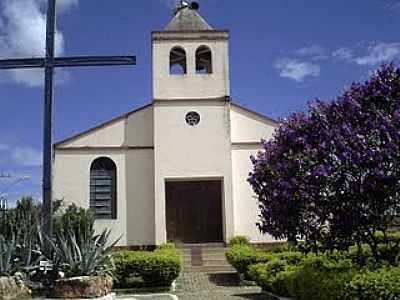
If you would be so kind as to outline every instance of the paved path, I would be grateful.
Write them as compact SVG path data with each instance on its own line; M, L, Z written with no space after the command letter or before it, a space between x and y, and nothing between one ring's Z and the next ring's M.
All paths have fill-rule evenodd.
M238 277L236 273L183 273L177 281L176 294L180 300L237 300L241 299L254 300L268 300L269 298L262 294L260 288L255 286L251 287L244 287L239 285Z
M235 273L214 273L184 272L178 279L176 285L176 290L174 293L150 294L118 296L118 300L138 300L142 299L151 300L235 300L271 300L267 296L263 295L260 288L256 286L240 286L237 274Z

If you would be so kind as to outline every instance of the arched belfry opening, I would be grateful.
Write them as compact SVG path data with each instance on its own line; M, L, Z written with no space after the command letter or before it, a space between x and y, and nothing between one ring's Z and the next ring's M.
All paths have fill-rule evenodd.
M196 51L196 73L199 74L210 74L213 72L212 63L212 53L211 49L207 46L203 46L205 45L199 47Z
M170 74L173 75L182 75L187 74L187 61L186 52L183 48L179 46L176 46L170 50Z

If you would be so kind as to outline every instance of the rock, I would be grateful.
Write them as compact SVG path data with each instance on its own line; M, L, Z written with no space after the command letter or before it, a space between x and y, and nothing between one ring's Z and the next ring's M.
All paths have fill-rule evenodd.
M31 292L29 288L23 283L23 281L15 277L0 277L0 300L10 300L15 299L28 298L31 296Z
M68 298L72 299L87 298L96 298L105 296L111 293L113 285L113 279L109 276L83 276L81 277L77 277L60 279L55 281L54 287L52 292L50 296L54 298Z

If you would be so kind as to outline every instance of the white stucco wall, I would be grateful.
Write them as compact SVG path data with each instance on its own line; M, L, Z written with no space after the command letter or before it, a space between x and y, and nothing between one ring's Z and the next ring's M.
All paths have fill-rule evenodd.
M126 121L125 132L124 145L129 146L154 146L153 129L153 106L148 106L143 109L138 110L134 113L128 115Z
M149 105L123 116L87 132L64 142L57 146L62 148L73 147L106 147L129 146L153 146L153 109L151 105Z
M95 228L98 232L105 228L112 228L113 238L122 237L118 245L122 246L131 245L154 245L154 153L152 148L153 144L153 108L149 106L80 136L58 146L55 152L54 179L54 195L56 199L64 199L66 205L73 203L80 207L89 208L90 202L90 166L95 159L101 157L108 157L114 161L117 167L117 220L96 220Z
M250 185L247 181L248 174L251 170L250 154L251 155L257 154L258 148L251 146L234 146L232 153L232 160L233 190L235 225L235 235L243 235L250 238L251 242L256 243L275 242L269 235L261 235L255 224L258 220L259 211L258 204Z
M153 41L153 94L155 99L179 99L214 98L228 96L230 95L229 62L229 46L228 39L215 40L209 37L204 33L197 33L201 37L194 40L186 40L183 32L180 39L157 40ZM198 47L204 45L208 46L212 52L213 74L196 74L195 65L195 54ZM185 49L187 60L187 74L183 75L170 75L170 51L174 46L179 46Z
M96 220L95 227L96 231L99 232L106 228L112 229L112 235L111 239L114 240L122 235L119 245L126 245L127 240L126 229L126 182L125 178L126 168L126 164L125 153L118 151L107 151L101 150L95 151L93 150L89 152L85 151L56 151L54 167L54 195L55 199L64 199L64 204L68 205L74 202L78 207L89 208L90 202L90 167L93 161L99 157L107 157L113 160L117 167L117 220Z
M258 220L259 210L257 201L249 183L247 181L249 173L252 169L252 165L250 159L250 155L256 155L261 148L260 140L271 138L277 125L273 121L233 104L231 106L231 129L232 151L232 166L233 188L234 213L235 219L235 235L243 235L249 237L252 243L267 243L275 241L268 235L261 235L256 225Z
M240 107L234 104L231 104L231 137L232 143L249 143L260 142L261 138L266 139L271 138L275 130L276 126L274 122Z
M98 146L96 147L105 146L119 146L123 144L125 139L125 130L126 122L125 118L121 118L117 120L110 123L103 127L94 130L82 135L78 137L80 138L73 139L62 144L62 147L77 147Z
M170 102L161 101L154 104L155 122L155 215L156 224L155 228L156 242L160 244L166 241L165 191L165 179L176 179L189 180L224 178L223 209L224 213L223 220L226 241L232 236L234 231L233 217L231 157L230 156L229 103L218 101L202 101L190 100ZM201 122L196 126L189 126L185 121L185 115L191 111L196 111L201 115Z
M127 153L126 160L126 173L127 201L126 209L127 219L126 223L127 241L127 245L155 245L155 238L154 234L155 230L154 193L154 154L153 150L135 150Z

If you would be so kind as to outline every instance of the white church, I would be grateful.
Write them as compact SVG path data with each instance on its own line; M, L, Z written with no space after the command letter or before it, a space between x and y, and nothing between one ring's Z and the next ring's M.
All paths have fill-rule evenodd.
M96 217L96 229L111 228L115 238L123 235L118 245L136 247L160 245L168 241L179 243L222 243L237 235L245 235L254 243L272 242L271 237L260 234L255 224L258 219L258 204L246 179L252 167L249 157L261 148L261 140L270 138L278 124L272 119L234 103L230 97L229 31L214 30L198 13L198 5L194 3L190 5L183 4L177 9L174 17L164 30L152 32L153 78L153 98L150 103L84 132L55 144L54 181L54 197L93 210Z

